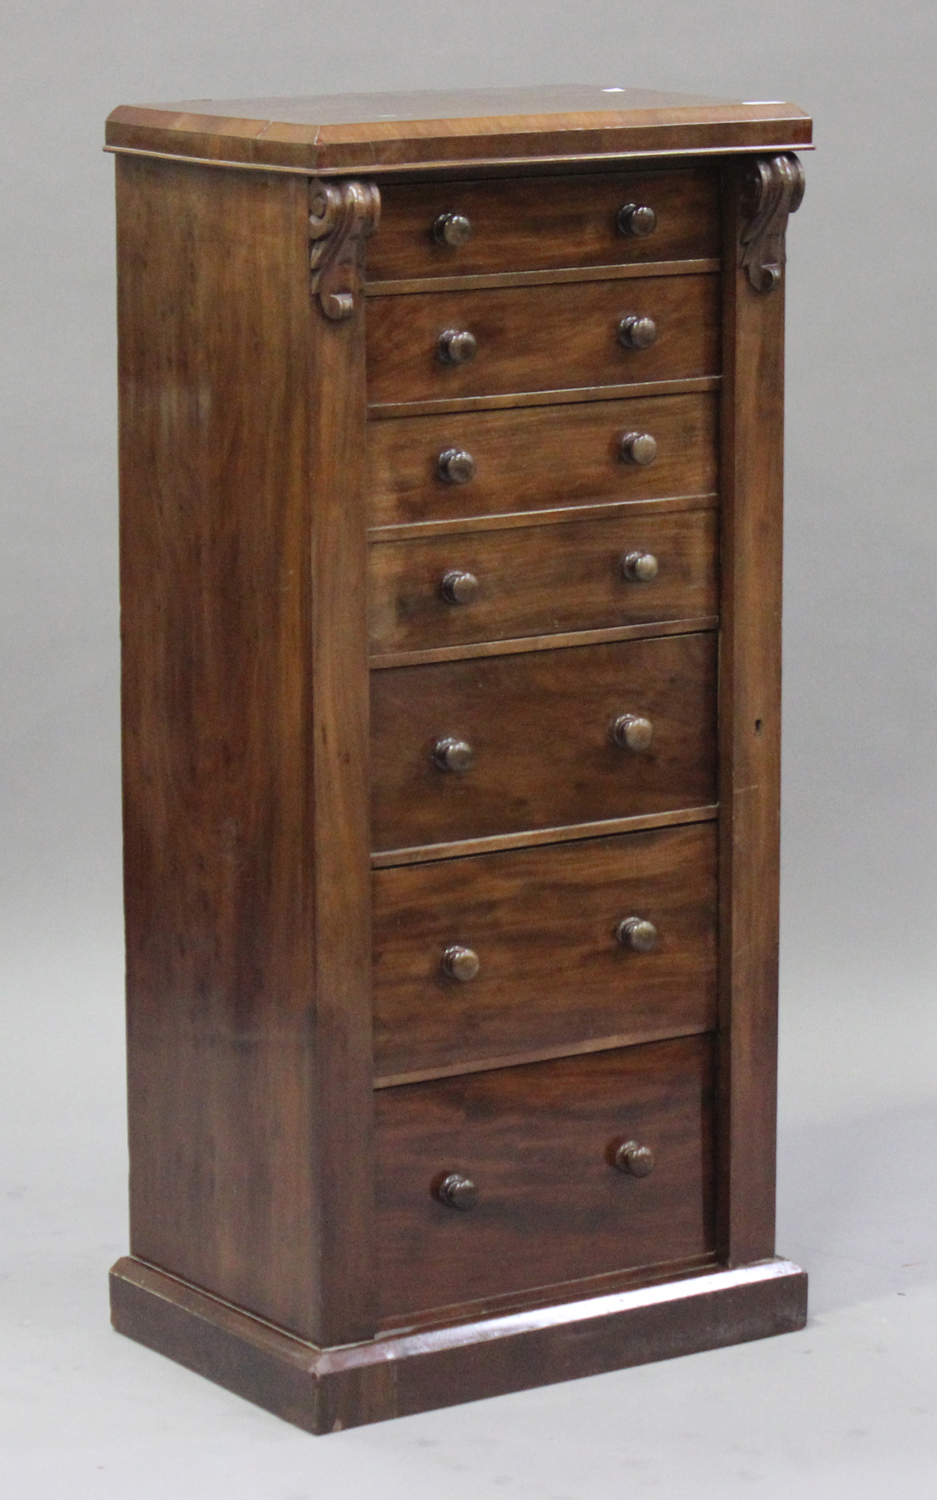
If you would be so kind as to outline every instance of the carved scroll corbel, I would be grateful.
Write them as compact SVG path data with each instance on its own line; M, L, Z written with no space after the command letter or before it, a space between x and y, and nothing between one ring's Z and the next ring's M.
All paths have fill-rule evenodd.
M756 158L752 164L743 190L742 209L745 221L740 240L740 266L746 270L752 286L758 292L769 293L781 282L785 260L785 234L789 215L798 209L805 193L803 168L796 154L785 153L768 158Z
M332 320L343 320L354 315L361 290L360 242L376 230L380 216L380 194L376 185L354 181L328 182L314 180L310 182L309 211L311 291L318 296L323 313Z

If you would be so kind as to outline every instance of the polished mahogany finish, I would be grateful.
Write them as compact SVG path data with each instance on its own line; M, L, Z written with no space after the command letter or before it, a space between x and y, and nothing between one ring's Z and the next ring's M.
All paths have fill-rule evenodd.
M716 512L703 510L644 515L626 515L529 529L525 526L372 545L369 561L369 606L372 655L526 636L671 621L705 621L718 613ZM454 611L452 602L467 606Z
M111 1275L114 1326L316 1432L802 1326L805 1277L774 1256L782 377L785 228L804 191L794 146L810 135L796 108L576 88L118 109L107 127L118 161L124 783L132 1254Z
M123 1257L111 1272L111 1315L118 1330L312 1433L328 1435L355 1426L802 1329L806 1317L808 1277L793 1263L774 1258L731 1271L693 1262L659 1268L656 1275L623 1273L610 1284L579 1283L577 1292L565 1287L553 1305L529 1295L523 1311L495 1312L482 1320L392 1329L354 1345L328 1351L295 1338L151 1266Z
M718 173L712 166L695 169L560 177L546 184L542 178L412 185L389 184L383 193L383 225L381 238L368 248L368 278L374 282L442 276L483 274L710 258L721 254ZM620 228L625 198L650 204L658 222L653 238ZM454 247L450 239L442 248L434 224L458 216L471 221L472 235Z
M715 691L716 640L709 632L383 670L372 674L372 838L375 851L527 829L575 824L712 803L716 789ZM623 711L647 718L654 726L653 743L644 754L622 749L611 735ZM470 745L471 764L463 752L439 751L439 745ZM457 767L449 763L453 752L461 759Z
M365 755L366 661L363 619L353 600L364 585L364 517L345 500L360 471L363 433L363 363L348 359L349 325L320 317L309 297L306 186L291 179L271 188L252 174L216 174L196 166L121 159L118 178L125 903L127 947L131 1242L133 1251L305 1337L338 1342L367 1332L370 1314L357 1290L367 1279L373 1184L366 1158L370 1106L369 932ZM323 1211L322 1157L341 1182L342 1212ZM309 452L312 424L334 427L334 448ZM334 1089L353 1107L354 1127L340 1125ZM310 545L309 497L314 492L322 510ZM340 638L343 672L325 670ZM327 1057L358 1059L338 1076ZM311 1027L319 1039L315 1058L307 1046Z
M703 1255L714 1248L712 1151L713 1047L710 1037L692 1037L379 1091L376 1120L380 1305L384 1319L627 1269ZM465 1217L443 1213L431 1186L442 1168L468 1175L478 1187L473 1212ZM623 1136L651 1144L657 1161L653 1175L633 1179L609 1166L609 1151Z
M374 422L370 425L368 447L370 525L376 527L445 524L518 514L535 521L542 512L693 497L714 503L717 480L717 432L716 397L708 393L568 404L559 412L556 407L451 413ZM622 461L621 445L637 425L653 438L657 451L651 465ZM467 450L472 462L456 475L450 474L453 453ZM446 456L446 475L438 474L442 456Z
M430 168L447 176L472 164L488 173L503 163L556 166L563 172L591 158L663 156L667 165L673 153L789 150L811 142L811 119L795 105L776 101L746 102L641 89L576 85L552 85L535 87L414 91L230 101L198 100L172 104L117 107L107 121L108 149L187 157L263 170L267 165L299 173L393 174Z
M716 1014L716 829L713 823L693 825L374 871L374 1069L379 1083L529 1057L551 1055L714 1029ZM617 929L637 908L657 926L656 951L623 951ZM479 964L471 983L453 984L441 969L440 954L456 943L470 946Z
M375 406L432 400L442 405L457 397L627 385L718 375L722 367L719 340L719 278L713 274L596 281L368 298L367 345L369 400ZM438 351L442 340L473 339L473 358L443 362ZM619 330L629 319L636 332L626 338Z

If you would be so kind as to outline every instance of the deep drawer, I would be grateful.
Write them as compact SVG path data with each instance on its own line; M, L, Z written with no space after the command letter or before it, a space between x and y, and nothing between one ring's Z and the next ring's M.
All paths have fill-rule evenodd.
M442 403L466 397L624 385L716 375L720 368L718 300L720 283L717 275L688 275L398 296L379 296L368 299L366 332L368 400L373 404L437 401ZM476 339L477 353L465 364L444 364L438 354L438 341L447 330L467 331ZM657 330L655 343L643 348L625 347L618 337L623 318L651 318Z
M544 178L515 178L509 181L442 182L383 186L380 228L367 245L367 275L370 280L488 273L635 263L719 255L718 182L715 173L704 169ZM628 203L652 209L657 225L644 236L621 232L618 212ZM434 225L445 214L468 218L472 233L466 243L453 246L435 238Z
M716 442L717 396L703 394L607 400L501 411L461 412L373 421L368 426L369 522L373 527L456 520L501 513L528 512L560 507L713 493L717 485ZM622 460L622 439L632 432L655 439L657 457L646 465ZM440 458L451 451L469 455L474 477L461 483L448 482L440 473Z
M371 672L372 848L383 850L708 805L715 801L715 635L700 633L387 669ZM627 714L650 721L654 735L645 751L619 747L612 735L613 724ZM474 757L468 770L439 769L446 740L469 744Z
M378 1091L376 1131L380 1312L386 1318L637 1267L702 1255L713 1248L713 1050L710 1038L697 1037ZM447 1175L464 1175L476 1186L477 1198L467 1211L448 1206L435 1196ZM655 1159L650 1175L638 1177L613 1165L615 1151L628 1141L649 1148Z
M375 1067L378 1081L425 1070L462 1067L608 1042L631 1043L714 1028L716 1016L716 826L712 823L381 870L373 874L374 1032ZM656 946L648 952L633 948L619 924L636 915L656 928ZM455 948L476 955L477 974L452 975L447 957Z
M369 609L371 648L374 655L536 635L712 617L717 611L716 512L703 510L496 530L446 537L373 544L369 562Z

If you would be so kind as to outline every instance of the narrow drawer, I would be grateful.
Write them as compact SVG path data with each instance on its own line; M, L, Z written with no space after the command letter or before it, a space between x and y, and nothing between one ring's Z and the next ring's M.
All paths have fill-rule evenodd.
M715 635L699 633L386 669L371 673L372 737L372 841L378 851L707 805L715 801ZM653 734L647 749L633 749L615 743L612 726L626 716L649 721ZM469 758L450 749L453 741L470 747L471 763L465 770L441 769L439 765Z
M719 256L718 181L715 173L704 169L489 181L448 182L382 186L381 226L366 248L368 280L416 278L623 264ZM624 233L618 217L627 204L652 210L655 222L652 229L646 213L635 220L624 214ZM468 221L469 238L462 243L447 244L444 233L458 240L466 234L465 224L438 223L452 216ZM627 232L629 223L650 231L640 235Z
M720 369L718 318L719 278L715 275L688 275L398 296L377 296L368 300L366 332L368 399L372 405L433 401L443 403L461 398L634 384L715 375ZM461 364L445 364L439 356L439 342L448 329L470 333L476 342L475 356ZM627 347L619 339L620 324L628 317L652 320L656 330L655 342L644 348Z
M373 544L369 564L369 616L372 654L379 654L555 633L708 617L717 611L715 511L700 511L495 530L445 537Z
M716 824L702 824L384 870L373 872L374 1033L375 1067L378 1081L422 1071L450 1069L561 1052L603 1042L625 1044L713 1029L716 1021ZM637 949L621 924L635 918L652 925L654 935L641 928Z
M625 502L713 493L717 486L717 396L697 394L570 403L563 406L518 408L507 411L470 411L373 421L368 426L369 520L371 527L457 521L466 518L611 502ZM623 439L633 434L653 438L657 456L639 464L623 456ZM442 477L446 457L458 454L461 462L451 468L457 482ZM648 443L637 450L647 460Z
M380 1310L383 1319L613 1272L704 1255L713 1248L713 1050L710 1038L698 1037L379 1091L376 1128ZM653 1170L641 1177L613 1165L618 1148L632 1142L653 1154ZM446 1205L437 1195L446 1179L458 1175L475 1184L476 1199L466 1210Z

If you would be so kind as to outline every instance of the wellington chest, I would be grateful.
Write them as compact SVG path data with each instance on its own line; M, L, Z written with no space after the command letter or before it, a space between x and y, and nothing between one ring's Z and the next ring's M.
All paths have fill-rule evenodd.
M579 87L120 107L107 123L117 167L125 852L132 1250L111 1272L116 1328L317 1433L802 1327L807 1277L774 1249L784 263L787 216L799 206L811 121L794 106Z

